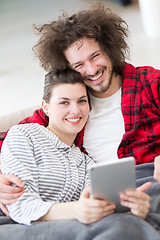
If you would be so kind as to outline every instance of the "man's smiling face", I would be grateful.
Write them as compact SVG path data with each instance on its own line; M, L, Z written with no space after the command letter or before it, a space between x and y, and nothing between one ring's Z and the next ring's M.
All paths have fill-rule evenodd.
M85 79L85 84L89 87L92 94L96 96L97 96L108 91L112 83L113 70L112 69L112 64L109 58L101 49L98 44L94 39L82 38L69 47L64 51L65 56L69 62L71 67L77 71L81 73L81 74Z

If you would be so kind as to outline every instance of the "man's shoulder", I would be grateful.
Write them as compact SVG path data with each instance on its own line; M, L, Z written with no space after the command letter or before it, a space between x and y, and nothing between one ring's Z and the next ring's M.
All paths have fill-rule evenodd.
M124 67L123 75L124 74L128 72L129 73L133 73L138 71L139 72L143 72L141 73L146 72L158 72L159 74L160 70L160 69L157 69L151 66L137 66L137 67L129 63L126 63Z
M124 68L123 75L123 79L126 79L142 81L151 81L160 80L160 70L158 69L156 69L151 66L140 66L136 67L131 64L127 63L126 64Z
M33 116L30 116L24 119L20 122L19 123L19 124L30 123L39 123L40 125L47 126L48 124L48 117L44 112L42 108L35 110L32 115Z

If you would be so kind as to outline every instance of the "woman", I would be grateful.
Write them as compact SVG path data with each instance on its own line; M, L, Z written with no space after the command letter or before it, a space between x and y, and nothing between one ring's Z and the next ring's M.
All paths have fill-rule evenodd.
M44 92L42 106L49 119L49 124L47 128L35 123L29 124L25 124L12 127L8 133L3 145L1 156L3 174L12 174L20 178L24 184L25 190L19 199L15 202L7 206L10 213L11 218L17 222L29 225L33 222L39 220L48 221L60 219L76 219L81 222L87 224L97 221L114 212L115 205L104 200L90 199L89 181L87 169L93 162L89 157L83 153L73 144L78 132L84 127L87 120L90 108L87 91L80 74L74 70L68 69L48 73L45 79ZM133 190L126 194L121 194L122 204L131 208L131 212L140 217L145 218L149 209L149 196L142 192L144 188L140 191Z

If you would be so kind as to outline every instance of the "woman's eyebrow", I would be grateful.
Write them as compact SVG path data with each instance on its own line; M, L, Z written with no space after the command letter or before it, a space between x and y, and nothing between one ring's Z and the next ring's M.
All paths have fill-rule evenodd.
M87 95L84 95L79 98L79 99L86 98L87 98Z
M70 98L65 97L62 97L58 98L58 100L70 100ZM86 98L87 98L87 95L82 95L84 96L79 97L79 99Z
M62 97L58 98L58 100L68 100L70 99L65 97Z

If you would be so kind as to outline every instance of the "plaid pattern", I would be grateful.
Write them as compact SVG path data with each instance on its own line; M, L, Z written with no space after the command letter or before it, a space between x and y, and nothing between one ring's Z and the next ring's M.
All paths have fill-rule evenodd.
M118 151L118 157L120 158L130 156L134 156L136 160L136 164L146 163L149 162L153 162L155 157L160 154L160 88L160 70L156 70L151 67L138 67L136 68L130 64L126 64L123 74L122 96L122 100L121 104L122 108L122 113L124 118L125 126L125 133L119 146ZM27 118L19 123L28 123L35 122L47 126L48 122L48 117L44 113L42 109L40 109L34 112L33 116ZM83 143L84 127L78 135L75 141L77 146L84 152ZM2 145L4 138L0 142L0 146Z
M160 70L156 70L151 67L140 67L136 68L132 65L126 64L123 75L122 98L121 106L125 124L125 133L118 149L118 154L119 158L130 156L134 156L136 159L136 164L146 163L149 162L153 162L155 157L160 154Z

